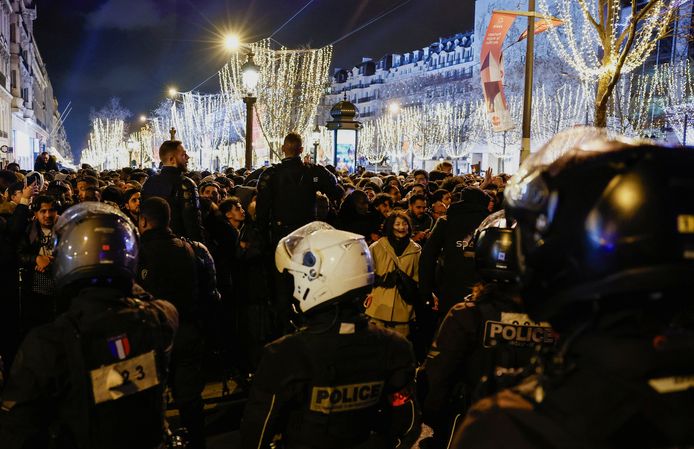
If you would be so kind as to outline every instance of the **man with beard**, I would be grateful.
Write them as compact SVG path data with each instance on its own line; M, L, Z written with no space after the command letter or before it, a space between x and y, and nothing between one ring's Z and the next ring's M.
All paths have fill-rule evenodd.
M183 174L187 171L189 157L181 141L175 140L169 140L163 142L159 149L159 155L163 166L160 173L147 179L143 187L141 201L145 201L151 197L161 197L167 201L171 209L171 229L175 235L186 237L197 242L204 242L202 221L199 198L196 183Z

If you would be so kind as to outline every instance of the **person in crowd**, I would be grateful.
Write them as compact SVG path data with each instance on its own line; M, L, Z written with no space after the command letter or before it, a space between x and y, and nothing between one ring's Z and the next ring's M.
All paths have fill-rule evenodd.
M4 170L0 170L0 192L5 192L7 188L8 188L15 183L22 181L18 178L16 173L6 169Z
M10 205L6 210L3 206L3 212L0 218L0 283L3 289L0 304L0 359L4 360L4 370L5 374L9 372L22 336L24 320L22 313L20 287L20 262L17 251L18 246L23 244L27 230L34 219L34 214L31 210L32 199L38 194L38 189L34 183L27 186L22 182L14 183L8 190L8 194L13 191L11 202L5 202L1 206ZM27 297L31 296L28 277L25 290ZM4 372L0 366L0 378ZM13 189L20 188L19 194Z
M101 190L101 201L109 204L117 208L120 208L123 201L123 193L122 189L114 184L108 185Z
M45 172L49 170L49 164L50 158L48 153L44 151L38 155L35 161L34 166L34 171Z
M97 178L93 176L86 175L78 179L76 185L77 189L77 197L76 202L80 202L87 201L87 196L93 197L94 188L98 191L99 183ZM97 201L99 200L89 199L89 201ZM91 188L90 193L87 192L89 188Z
M344 198L338 212L336 223L336 228L361 235L365 237L367 244L379 239L379 232L377 218L370 209L368 197L364 191L359 190L355 190Z
M371 205L374 210L380 214L381 219L381 223L388 217L393 210L393 205L394 201L392 196L386 193L379 193L374 199Z
M139 215L141 195L141 191L136 188L131 188L126 190L123 196L123 202L121 210L130 218L133 223L137 224L139 220Z
M424 186L428 191L429 177L427 171L422 169L418 169L420 170L414 170L412 174L414 181L415 184L418 184Z
M446 448L456 428L461 424L467 410L473 402L514 384L529 367L531 359L538 349L551 347L556 339L547 323L534 323L526 314L520 299L517 286L517 260L513 224L505 219L504 211L488 216L476 231L473 241L475 266L482 279L473 289L473 293L449 310L442 323L425 361L418 373L418 391L422 397L424 422L434 429L434 435L419 445L430 449Z
M461 192L461 200L452 204L445 216L438 219L423 249L419 269L419 285L422 303L438 303L438 311L443 315L455 304L472 292L472 287L479 281L474 266L474 258L469 246L475 231L479 225L489 214L489 196L477 187L465 187Z
M26 187L24 182L20 181L12 184L7 188L6 193L6 199L16 207L20 203L22 196L23 189ZM12 213L13 210L10 210L9 213Z
M221 187L217 182L213 181L207 181L200 184L199 191L201 198L208 198L217 205L219 205L221 198Z
M437 164L434 170L439 171L444 173L448 176L451 176L453 173L453 165L451 162L447 161L442 161L438 164Z
M442 202L446 207L450 207L452 201L452 197L451 193L447 190L442 188L435 191L432 195L432 203L438 202Z
M73 201L72 190L69 183L65 181L59 180L50 181L46 190L46 194L51 196L55 198L61 204L61 208L60 213L73 205Z
M419 414L414 388L415 362L409 342L395 333L369 324L359 305L370 288L374 275L368 249L362 236L334 229L325 223L315 222L298 229L279 242L276 259L277 269L284 273L287 288L292 290L297 309L305 315L306 327L297 333L285 336L267 346L255 376L241 423L241 447L254 449L278 444L289 449L310 447L320 449L369 447L376 448L410 448L420 434ZM278 434L281 441L272 443Z
M427 200L426 196L419 194L414 194L409 197L408 203L409 207L407 213L411 220L413 229L412 240L423 245L426 241L433 226L433 221L431 216L427 212Z
M448 207L443 201L437 201L432 204L430 211L430 216L432 217L433 223L437 222L439 218L446 216Z
M202 355L203 341L201 325L202 320L199 299L197 262L194 251L189 243L175 236L169 226L171 219L171 212L168 202L158 197L151 197L141 203L138 225L141 236L137 280L140 285L157 297L165 298L173 303L179 313L179 328L175 337L171 363L171 390L180 413L181 423L188 431L190 439L190 448L205 448L203 404L201 395L204 385L202 370Z
M335 202L342 197L342 190L338 185L335 176L322 166L302 163L301 154L304 150L301 136L296 133L290 133L285 137L282 147L284 158L281 163L267 168L260 176L257 187L258 191L255 211L257 228L269 249L275 247L278 240L299 227L315 220L316 208L316 191L322 192ZM281 281L275 277L273 284L277 292L273 296L276 303L278 332L286 332L290 330L290 299L277 284ZM271 269L271 254L267 254L268 273Z
M102 202L101 192L98 187L94 186L88 186L81 192L80 197L80 202L92 201L93 202Z
M58 217L59 204L53 197L45 195L38 195L32 200L31 207L34 218L26 230L17 248L19 264L22 270L21 278L22 286L21 294L22 328L24 332L42 324L48 323L54 319L58 310L57 298L52 271L54 259L53 252L55 241L53 228ZM20 214L22 210L15 210L15 214Z
M694 371L694 357L691 291L694 286L694 264L690 255L694 242L692 227L694 186L691 182L694 159L690 149L666 147L647 141L628 141L611 137L602 129L573 128L557 135L527 161L506 188L506 214L516 220L519 240L521 297L531 319L548 321L561 336L557 352L541 358L536 373L517 386L474 404L452 441L452 448L499 448L562 447L689 447L694 445L694 410L691 406L691 375Z
M256 206L257 221L259 230L273 246L281 238L298 228L314 220L315 216L315 193L319 191L325 194L333 201L338 201L342 196L342 190L338 185L335 177L322 166L310 164L306 164L301 161L301 154L304 150L301 136L295 133L289 133L285 138L282 147L282 151L285 157L281 163L270 167L263 171L258 183L258 196Z
M55 321L32 330L22 344L0 399L0 440L4 449L33 449L56 447L117 449L126 447L148 449L162 447L164 440L164 387L166 383L168 358L177 326L178 314L171 303L153 298L133 283L137 265L137 234L131 222L116 209L97 203L83 203L68 210L56 226L58 245L55 250L55 283L71 298L69 310ZM36 202L48 205L39 197Z
M263 262L264 243L253 223L249 220L240 200L232 196L220 203L220 214L225 218L230 232L228 237L220 240L222 266L228 267L226 303L231 305L225 314L234 320L230 330L234 331L233 337L238 347L230 349L237 356L236 365L242 372L249 373L254 371L259 361L262 346L270 340L272 317L268 302L270 293L267 287L266 274Z
M165 199L169 205L171 212L171 230L175 235L186 237L204 244L204 233L201 214L198 191L194 181L183 174L187 172L189 157L182 142L175 140L169 140L163 142L159 149L159 156L162 163L162 168L159 174L149 177L142 188L142 202L151 197L160 197Z
M421 247L410 238L412 234L412 225L409 217L405 212L395 211L389 215L384 224L384 236L369 247L373 259L375 278L373 289L365 303L366 313L374 323L382 327L390 328L405 336L410 334L410 325L415 318L414 303L411 293L411 284L418 281L419 260L421 251Z
M401 202L402 198L402 193L400 188L396 185L387 185L384 189L384 193L389 194L393 199L393 207L394 207L399 203Z

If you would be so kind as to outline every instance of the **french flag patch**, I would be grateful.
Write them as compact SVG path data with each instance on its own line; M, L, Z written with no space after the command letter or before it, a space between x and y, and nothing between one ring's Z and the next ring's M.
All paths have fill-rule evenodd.
M108 339L108 345L110 350L113 356L121 360L125 359L129 355L130 351L130 346L129 341L126 334L118 336Z

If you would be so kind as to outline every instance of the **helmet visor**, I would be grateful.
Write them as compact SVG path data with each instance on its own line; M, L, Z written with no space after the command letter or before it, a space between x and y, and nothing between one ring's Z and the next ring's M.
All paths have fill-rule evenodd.
M609 151L613 148L612 142L619 141L626 145L634 143L603 128L577 127L561 132L548 141L541 149L531 155L521 166L517 174L512 177L504 193L506 200L511 207L533 211L539 211L545 208L550 195L550 190L542 173L548 168L551 176L551 166L560 159L566 160L571 159L578 160L599 153Z
M292 258L295 252L303 247L301 244L306 237L317 231L324 230L335 230L332 226L323 222L317 221L308 224L294 231L284 238L282 243L289 257Z
M116 215L123 219L126 223L131 224L130 220L125 214L115 207L108 204L94 201L86 201L73 206L66 210L58 219L54 228L55 234L60 235L69 226L81 222L86 218L98 215Z

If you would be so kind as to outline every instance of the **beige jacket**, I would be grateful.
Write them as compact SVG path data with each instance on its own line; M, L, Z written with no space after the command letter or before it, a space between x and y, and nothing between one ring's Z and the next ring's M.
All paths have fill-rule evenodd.
M394 271L396 262L399 269L418 282L419 259L421 254L421 246L411 240L401 256L396 256L393 248L386 237L382 237L370 246L374 267L375 274L381 276ZM371 293L371 302L367 302L366 315L384 321L394 323L407 323L415 318L413 306L406 303L400 295L396 287L390 288L374 287Z

